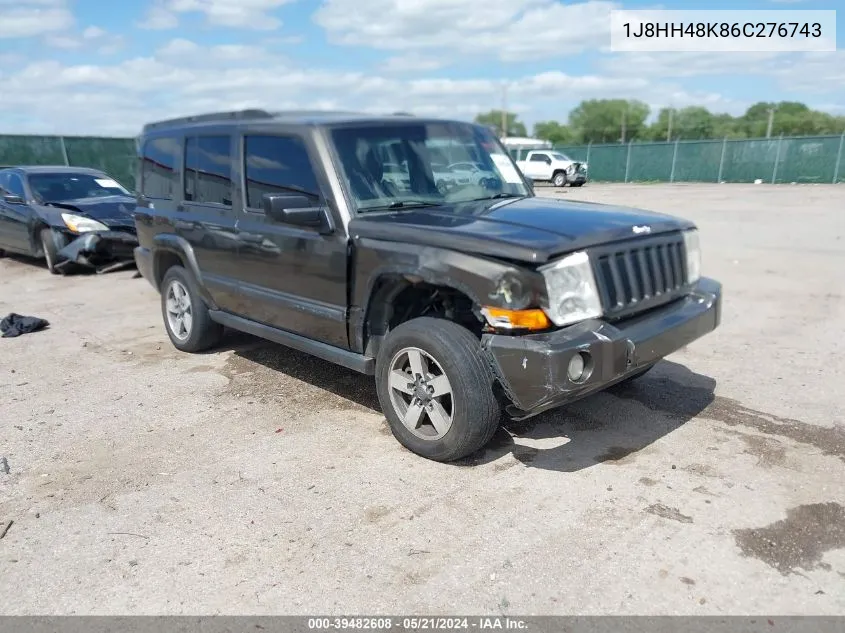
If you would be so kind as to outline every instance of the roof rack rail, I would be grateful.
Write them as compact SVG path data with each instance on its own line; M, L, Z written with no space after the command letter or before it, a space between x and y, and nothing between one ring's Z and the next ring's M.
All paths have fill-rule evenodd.
M274 114L262 109L244 109L246 110L218 112L174 118L145 124L143 128L144 132L155 129L181 124L247 119L265 119L274 118Z

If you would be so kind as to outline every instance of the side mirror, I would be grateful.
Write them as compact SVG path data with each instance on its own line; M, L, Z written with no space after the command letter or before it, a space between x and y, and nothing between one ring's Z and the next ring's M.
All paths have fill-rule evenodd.
M16 195L10 194L3 194L3 201L8 204L15 205L21 205L25 204L25 200L21 197Z
M544 162L548 165L550 165L552 164L552 160L550 158L546 158Z
M323 210L314 206L312 200L308 197L303 195L279 194L270 193L262 195L263 208L267 217L282 223L305 227L318 228L323 226L325 217Z

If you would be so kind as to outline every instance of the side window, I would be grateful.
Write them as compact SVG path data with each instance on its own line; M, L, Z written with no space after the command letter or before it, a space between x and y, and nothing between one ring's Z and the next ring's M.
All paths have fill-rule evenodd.
M267 193L278 193L304 191L319 194L319 186L305 146L302 140L296 137L253 135L246 135L244 139L245 168L247 195L247 207L257 209L262 208L262 196Z
M142 170L142 195L147 198L169 200L173 198L175 172L177 151L179 147L178 141L173 138L157 138L146 142L143 149Z
M198 163L198 150L196 137L186 137L184 148L184 188L183 197L185 201L196 201L195 193L196 189L196 166Z
M23 182L20 176L14 173L10 173L5 187L9 194L18 196L25 199L26 197Z
M190 137L186 139L185 150L185 200L199 203L216 204L232 206L231 147L230 137L224 135Z
M531 162L544 162L548 160L548 158L546 154L535 154L537 153L533 154L531 158Z

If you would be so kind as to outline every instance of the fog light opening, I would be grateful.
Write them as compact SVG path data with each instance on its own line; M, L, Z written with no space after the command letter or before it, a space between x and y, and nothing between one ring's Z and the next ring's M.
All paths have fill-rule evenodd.
M567 370L567 375L570 381L574 383L584 382L590 375L592 368L591 355L587 352L578 352L570 358Z

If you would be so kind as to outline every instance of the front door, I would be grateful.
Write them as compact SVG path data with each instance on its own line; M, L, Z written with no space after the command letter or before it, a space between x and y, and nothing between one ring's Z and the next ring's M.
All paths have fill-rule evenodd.
M27 197L22 179L16 172L4 172L0 177L0 247L19 253L30 254L32 246L29 231L32 212L27 203ZM14 195L22 199L23 203L13 203L7 202L2 198L4 194Z
M288 225L266 216L263 210L262 196L267 193L301 193L312 198L315 207L320 207L330 216L318 173L314 168L313 150L309 148L309 139L297 134L256 133L243 136L244 208L237 225L239 256L238 274L244 313L254 320L343 348L349 348L347 332L347 238L339 227L328 235L316 229Z
M551 170L551 159L547 154L534 152L530 157L526 164L528 172L526 175L536 180L542 181L551 179L552 175Z

